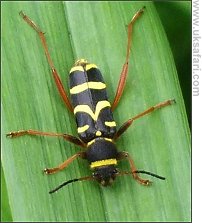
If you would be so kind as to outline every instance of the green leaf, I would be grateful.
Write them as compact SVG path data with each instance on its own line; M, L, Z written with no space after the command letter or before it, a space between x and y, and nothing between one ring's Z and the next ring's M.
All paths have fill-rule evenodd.
M7 190L6 186L5 179L3 171L3 169L1 166L1 194L2 194L4 199L2 200L1 201L1 222L7 222L7 221L11 222L12 220L11 212L8 198L7 194Z
M183 100L171 51L163 28L153 3L143 2L8 2L2 2L2 63L3 67L2 84L2 161L8 193L9 200L13 221L163 221L190 221L190 134ZM119 126L125 121L149 107L167 99L175 98L178 103L155 112L148 116L136 121L117 143L118 148L129 152L134 159L137 168L157 173L166 177L166 182L153 178L153 185L149 187L141 186L129 176L119 177L112 187L103 188L94 182L78 182L65 187L55 194L49 195L48 191L68 179L91 175L86 160L75 160L67 169L51 176L44 176L41 171L46 167L54 167L78 151L77 147L63 140L52 137L31 137L27 136L11 139L4 137L7 132L23 129L37 129L43 131L68 133L76 135L76 128L74 118L67 110L58 93L37 34L19 17L18 13L21 9L34 20L46 34L47 42L55 65L66 88L66 80L68 72L76 59L85 58L99 66L108 85L108 91L111 102L115 93L126 51L127 30L126 26L136 11L146 4L145 14L135 23L127 83L121 102L114 113L114 117ZM129 164L124 160L118 167L123 170L129 170Z

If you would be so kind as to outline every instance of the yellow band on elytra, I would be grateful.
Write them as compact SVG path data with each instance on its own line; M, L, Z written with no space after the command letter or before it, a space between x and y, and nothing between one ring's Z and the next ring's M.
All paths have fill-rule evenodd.
M89 127L89 125L85 125L81 127L79 127L77 128L77 132L80 133L82 133L86 131Z
M102 100L104 101L98 101L98 103L96 105L95 112L93 112L91 108L90 109L89 105L77 105L74 109L74 114L78 113L79 112L86 113L90 115L93 120L97 121L99 115L102 109L106 108L107 107L111 107L111 104L106 100Z
M87 71L91 69L92 68L96 68L98 67L94 64L86 64L86 69L85 67L86 71Z
M84 68L83 67L79 65L80 66L76 66L72 67L69 73L70 74L75 71L80 71L84 72Z
M85 64L85 70L87 71L91 69L92 68L96 68L98 67L94 64L88 64L86 60L82 59L80 60L78 60L75 64L75 66L71 68L70 72L69 72L70 74L75 71L80 71L84 72L83 64L84 66Z
M88 89L95 89L99 90L107 88L106 87L106 85L104 83L100 82L85 82L85 83L75 86L70 89L70 93L73 94L77 94L82 92Z
M102 166L111 165L117 165L117 160L115 159L105 159L107 160L102 160L93 162L90 164L90 168L94 168Z
M115 121L105 121L105 125L111 127L115 127L116 125Z

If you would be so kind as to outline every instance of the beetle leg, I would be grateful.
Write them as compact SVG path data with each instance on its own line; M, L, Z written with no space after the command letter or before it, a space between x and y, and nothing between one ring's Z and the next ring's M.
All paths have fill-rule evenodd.
M126 60L122 68L122 69L118 85L116 92L116 94L114 100L112 104L112 112L115 109L118 104L123 92L125 85L128 72L128 67L130 51L131 48L132 38L133 25L137 19L141 16L144 11L145 6L143 8L137 11L133 17L128 25L128 34L127 47L126 56Z
M71 103L68 97L63 85L59 76L56 69L55 68L49 52L48 49L47 42L46 44L46 39L44 34L36 24L26 15L21 11L19 13L22 18L36 31L39 36L40 39L46 56L47 58L48 63L51 69L55 83L59 92L59 93L70 112L73 112L73 108Z
M166 101L165 101L158 104L149 108L143 112L135 116L124 123L118 130L114 138L114 140L115 140L121 136L131 125L133 122L134 121L150 113L151 113L156 110L166 106L171 105L174 103L175 103L175 99L171 99Z
M30 135L37 136L35 135L41 136L45 136L58 137L62 137L66 140L77 145L81 147L86 147L86 144L84 143L78 138L71 135L61 133L57 133L43 132L37 130L33 130L29 129L31 130L22 130L14 132L9 132L11 133L6 134L6 136L12 138L21 136L26 135Z
M85 156L85 152L79 152L77 153L71 157L69 158L61 164L58 166L54 168L45 168L44 171L45 174L53 174L59 171L64 169L66 167L72 162L79 157L80 157L84 158Z
M123 152L119 152L118 159L118 160L127 159L129 162L132 174L134 179L138 181L141 184L147 186L151 184L152 183L148 180L140 178L138 174L136 173L137 169L136 168L133 160L128 153L129 152L121 151Z

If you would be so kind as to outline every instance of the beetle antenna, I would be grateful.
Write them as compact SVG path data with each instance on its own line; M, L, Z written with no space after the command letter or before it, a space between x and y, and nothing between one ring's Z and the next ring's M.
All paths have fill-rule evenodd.
M132 171L130 172L126 171L118 173L118 175L124 175L136 173L140 173L149 175L157 178L163 180L167 179L166 178L153 173L147 171L141 170L135 170L137 171Z
M54 189L50 191L49 190L49 194L51 194L57 191L68 184L73 183L79 181L90 180L94 180L93 176L87 176L85 177L77 178L70 180L67 181L63 183ZM157 178L163 180L167 179L166 178L150 172L142 170L135 170L137 171L130 172L126 171L122 172L120 172L116 175L122 175L133 174L134 172L136 173L140 173L149 175Z
M153 173L146 171L142 170L138 170L134 172L139 173L140 173L149 175L157 178L163 180L167 179L166 178Z
M50 191L49 190L49 194L51 194L57 191L63 187L70 183L73 183L79 181L89 180L93 180L93 177L91 176L85 176L87 177L78 178L70 180L67 181L63 183L54 189Z

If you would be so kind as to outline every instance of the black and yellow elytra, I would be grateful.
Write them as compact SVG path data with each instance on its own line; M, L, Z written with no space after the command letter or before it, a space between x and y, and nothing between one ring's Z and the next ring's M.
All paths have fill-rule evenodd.
M71 101L74 109L74 113L76 120L77 126L77 130L79 137L83 142L87 143L88 148L86 152L86 158L90 163L90 167L94 168L117 164L116 158L118 153L116 148L112 140L116 132L116 122L114 121L110 103L108 100L106 89L106 85L103 79L102 75L100 71L95 64L88 63L86 60L82 59L77 61L70 71L69 77L70 81L70 87Z

